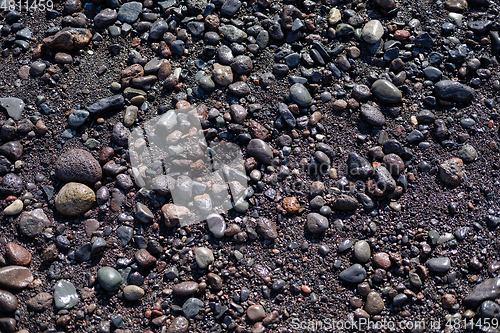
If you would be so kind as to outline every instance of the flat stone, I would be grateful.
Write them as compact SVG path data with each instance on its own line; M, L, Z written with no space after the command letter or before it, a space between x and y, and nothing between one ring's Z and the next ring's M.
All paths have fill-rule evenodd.
M90 114L88 111L84 110L75 110L68 118L68 123L70 126L75 128L79 127L84 124L84 123L88 118Z
M31 272L28 268L20 266L8 266L0 268L0 287L11 289L20 289L24 288L34 280L33 276Z
M100 115L106 112L122 110L124 108L125 102L124 97L120 94L105 98L104 98L93 104L87 108L88 112L93 115Z
M90 184L93 184L102 178L102 170L98 161L94 158L90 152L80 149L70 149L59 156L55 164L55 172L57 177L64 182L78 182Z
M79 298L76 289L72 283L66 280L61 280L57 282L54 288L54 301L56 309L70 309L79 303Z
M213 252L209 249L205 247L200 247L196 249L195 254L195 258L198 265L201 269L204 269L214 261L214 257Z
M21 118L22 112L24 111L25 105L24 101L22 99L16 98L10 97L12 98L0 98L0 107L6 111L9 116L15 120L20 120Z
M445 8L448 10L456 12L461 12L467 9L468 5L467 0L446 0L444 4L445 4Z
M365 269L359 264L355 264L342 271L339 275L339 277L342 281L350 283L359 283L363 281L366 277L367 274Z
M63 215L70 216L76 216L82 214L86 212L94 205L95 201L95 194L92 189L85 185L79 183L71 182L63 186L57 195L55 199L55 206L58 212Z
M122 277L118 271L111 267L106 266L99 269L97 275L100 284L103 289L110 292L118 290L122 282Z
M219 34L220 34L230 42L233 43L240 43L244 41L247 36L247 34L242 30L232 25L224 25L219 28Z
M402 94L400 90L393 84L387 80L379 79L373 83L371 89L373 93L377 98L383 102L388 103L394 104L400 102L402 98Z
M465 163L471 163L477 159L478 158L478 154L476 150L473 146L469 144L464 144L457 153L458 157Z
M197 293L199 288L199 284L197 282L191 281L186 281L181 283L180 283L173 286L172 289L173 294L178 296L187 297L191 296Z

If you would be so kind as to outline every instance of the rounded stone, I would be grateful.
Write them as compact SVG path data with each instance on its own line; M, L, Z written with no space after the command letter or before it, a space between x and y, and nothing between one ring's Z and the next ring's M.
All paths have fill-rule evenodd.
M402 98L402 94L400 90L393 84L387 80L379 79L373 83L371 89L373 93L379 100L383 102L392 104L400 102Z
M250 306L249 306L246 312L248 317L251 321L258 322L263 320L266 316L266 314L264 308L259 304L255 304Z
M137 286L133 285L128 285L130 286L126 286L123 290L123 295L126 300L131 301L136 301L140 299L145 295L145 291L141 288Z
M323 233L328 229L329 225L328 219L325 217L317 213L311 213L307 215L307 220L306 225L307 229L310 233L317 234Z
M367 274L365 269L359 264L354 264L340 273L339 276L340 280L350 283L359 283L363 281L366 277Z
M63 186L57 195L55 199L55 206L58 212L63 215L70 216L76 216L84 213L88 211L94 204L96 199L95 194L92 189L87 186L83 184L71 182Z
M368 22L367 22L363 28L362 31L362 37L366 42L370 44L374 44L378 42L382 37L384 33L384 30L382 25L380 21L378 20L372 20Z
M362 263L367 263L370 259L371 255L371 251L370 246L366 241L362 240L357 242L356 242L354 246L354 255L357 260Z
M379 314L383 311L384 307L384 302L382 298L379 293L372 291L367 296L366 302L364 307L366 312L371 315L375 315Z
M253 157L260 162L269 165L272 163L273 153L270 147L267 143L260 139L251 139L247 146L247 152L249 156Z
M200 268L204 269L214 261L214 257L213 252L209 249L205 247L199 247L198 249L197 247L195 254L195 258L197 263Z
M302 107L309 107L312 101L312 98L309 92L305 86L299 83L295 83L290 89L290 98L297 104Z
M61 280L57 282L54 288L54 301L56 309L70 309L79 303L79 298L75 286L70 282L65 280Z
M99 269L97 275L101 287L107 291L114 291L118 290L122 282L122 278L119 272L113 268L111 267L106 266Z
M16 296L9 292L8 291L0 290L0 311L4 312L5 313L12 313L17 309L18 305L18 300Z
M17 199L4 209L4 214L8 216L11 216L16 215L22 212L23 206L24 206L22 201L19 199Z
M15 265L23 266L27 266L31 263L32 257L31 253L27 249L20 245L12 242L8 242L5 247L5 253L7 261Z
M64 182L78 182L90 184L93 184L102 178L102 170L97 160L88 151L80 149L70 149L61 155L57 160L55 166L55 172L57 177Z
M168 328L167 333L186 333L188 329L189 325L189 321L185 318L181 316L182 317L177 317L173 320Z

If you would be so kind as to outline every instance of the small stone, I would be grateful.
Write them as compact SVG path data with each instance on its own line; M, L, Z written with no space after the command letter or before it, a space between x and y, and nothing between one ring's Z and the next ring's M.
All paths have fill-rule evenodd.
M341 13L339 9L335 7L334 7L329 11L328 18L328 23L333 26L334 25L341 21Z
M28 300L27 304L28 308L29 309L36 312L42 312L52 306L53 298L53 296L49 293L43 292L38 294L34 297Z
M38 208L30 212L23 212L20 218L19 224L18 226L20 233L28 237L34 237L39 234L47 227L50 225L50 221L41 208Z
M43 39L43 43L47 48L52 49L57 51L68 52L76 51L85 47L88 45L92 37L90 30L82 28L67 27L56 33L56 34Z
M86 212L94 205L95 201L95 194L90 188L83 184L71 182L63 186L57 195L55 199L55 206L58 212L63 215L70 216L76 216L82 214Z
M226 87L230 85L233 81L233 75L232 70L230 66L224 66L217 63L214 64L214 69L212 73L212 76L215 82L220 85Z
M23 190L23 183L21 178L17 175L13 173L7 173L2 179L0 185L0 195L4 195L6 196L11 195L15 195L17 196L21 194Z
M154 266L156 262L156 258L149 253L146 249L140 249L135 253L134 257L137 263L140 267L150 268Z
M24 109L25 105L24 101L22 99L10 97L11 98L0 98L0 107L6 111L9 116L10 117L17 121L21 119L21 116Z
M457 154L460 159L465 163L471 163L477 159L478 158L478 154L476 150L472 145L468 144L461 146L461 148Z
M442 99L460 103L464 102L468 102L472 101L473 97L474 89L471 88L459 82L448 80L443 80L438 82L435 86L434 92L436 93L437 97Z
M56 309L70 309L79 303L79 298L76 289L72 283L66 280L61 280L57 282L54 288L54 301Z
M257 221L256 230L264 239L269 240L274 240L278 237L277 228L276 224L270 220L266 218L259 218Z
M198 265L201 269L204 269L214 261L214 257L213 252L209 249L205 247L200 247L196 249L195 256L196 261Z
M176 317L171 323L169 327L168 328L167 333L187 333L189 325L189 323L187 319L183 317Z
M285 210L290 214L295 214L299 212L300 206L298 201L296 197L287 197L283 199L282 205Z
M214 236L216 238L222 238L224 235L226 228L226 224L224 219L221 215L217 214L210 214L207 218L207 225L210 231Z
M135 216L137 220L138 220L142 223L148 224L152 222L153 222L154 216L147 206L139 202L137 202L136 207L136 212Z
M4 312L5 313L12 313L17 310L18 304L18 298L11 293L3 290L0 290L0 311Z
M118 20L122 22L132 24L136 22L137 20L141 12L142 12L143 4L139 2L133 1L131 2L123 3L121 6L117 15Z
M111 267L107 267L107 266L99 269L97 275L101 287L107 291L117 291L122 283L122 278L119 272L113 268Z
M445 273L450 269L451 265L451 261L449 258L445 257L440 257L438 258L428 259L426 263L429 268L430 271L436 273Z
M178 296L187 297L191 296L197 293L199 289L199 284L193 281L187 281L174 285L172 289L173 294Z
M362 104L360 110L361 114L368 124L372 126L379 127L383 126L385 123L385 117L381 111L374 107L368 104Z
M444 184L453 188L459 186L464 180L464 170L463 161L458 158L453 158L446 161L439 165L439 177Z
M260 162L267 165L271 164L273 156L273 152L267 143L262 140L258 139L252 139L247 146L247 154L252 157L253 157Z
M138 111L138 107L134 105L130 105L132 106L128 106L125 110L124 119L123 117L123 122L126 127L129 127L133 125L137 117Z
M84 124L84 123L88 118L90 114L88 111L84 110L75 110L68 118L68 123L70 126L75 128L79 127Z
M456 12L461 12L468 8L467 0L446 0L445 2L445 6L447 10L453 11Z
M123 295L126 300L131 301L136 301L140 299L145 295L145 291L141 288L137 286L133 285L128 285L130 286L126 286L123 290Z

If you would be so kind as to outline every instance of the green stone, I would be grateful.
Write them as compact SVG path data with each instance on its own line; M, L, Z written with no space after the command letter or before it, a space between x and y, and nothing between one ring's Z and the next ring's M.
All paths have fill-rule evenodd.
M84 146L89 149L94 149L100 145L100 142L98 140L91 138L84 143Z
M54 288L54 297L55 307L58 309L70 309L79 303L79 298L76 289L72 283L66 280L61 280L57 282Z
M122 282L122 278L119 272L113 268L111 267L107 267L107 266L99 269L97 274L99 282L102 288L106 290L107 291L114 291L118 290Z
M312 101L312 98L310 94L305 86L299 83L295 83L290 89L290 97L295 103L301 107L309 107Z

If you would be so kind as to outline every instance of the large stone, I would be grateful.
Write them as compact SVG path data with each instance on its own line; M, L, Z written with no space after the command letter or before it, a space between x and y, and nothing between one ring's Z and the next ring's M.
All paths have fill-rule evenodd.
M22 99L10 97L11 98L0 98L0 107L6 111L9 116L15 120L20 120L22 113L24 109L25 105L24 101Z
M455 102L468 102L472 101L473 97L474 89L461 83L456 81L446 80L442 80L437 83L434 90L438 98Z
M296 83L290 87L290 98L297 104L302 107L309 107L312 101L312 98L309 92L305 86L299 83Z
M79 298L75 286L70 282L65 280L61 280L57 282L54 288L54 301L56 309L70 309L79 303Z
M141 2L133 1L132 2L128 2L123 4L120 8L117 16L118 20L122 22L132 24L136 22L139 16L142 11L143 6Z
M53 295L49 293L43 292L38 294L34 297L28 300L27 304L28 308L29 309L36 312L42 312L50 307L51 307L53 300Z
M96 199L95 194L92 189L87 186L83 184L71 182L63 186L57 195L55 199L55 206L58 212L63 215L70 216L76 216L84 213L88 211L94 204Z
M31 272L28 268L20 266L8 266L0 268L0 287L11 289L20 289L24 288L34 280L33 276Z
M402 98L402 94L400 90L393 84L387 80L379 79L373 83L371 89L373 93L379 100L383 102L392 104L400 102Z
M247 154L252 157L253 157L260 162L264 164L270 165L273 157L273 153L270 147L267 143L262 140L258 139L252 139L247 146Z
M17 309L18 305L18 300L16 296L9 292L8 291L0 290L0 311L4 312L5 313L12 313Z
M84 48L88 45L92 36L90 30L82 28L67 27L63 29L54 35L48 37L43 39L43 43L47 48L52 49L58 51L69 52Z
M493 300L497 298L500 294L500 276L495 278L491 278L483 282L476 286L473 290L463 301L464 306L471 308L475 308L479 305L486 300Z
M50 221L41 208L38 208L30 212L25 212L21 215L18 227L21 234L28 237L34 237L39 234L47 227L50 225Z
M21 194L23 190L23 183L21 178L16 174L12 173L8 173L1 179L0 188L0 195L13 195L17 196Z
M371 20L365 24L362 30L362 37L367 43L371 44L375 44L381 39L384 34L384 29L380 21L378 20Z
M102 178L102 170L98 161L88 151L80 149L70 149L59 156L55 164L55 172L57 177L64 182L78 182L90 184L94 184Z

